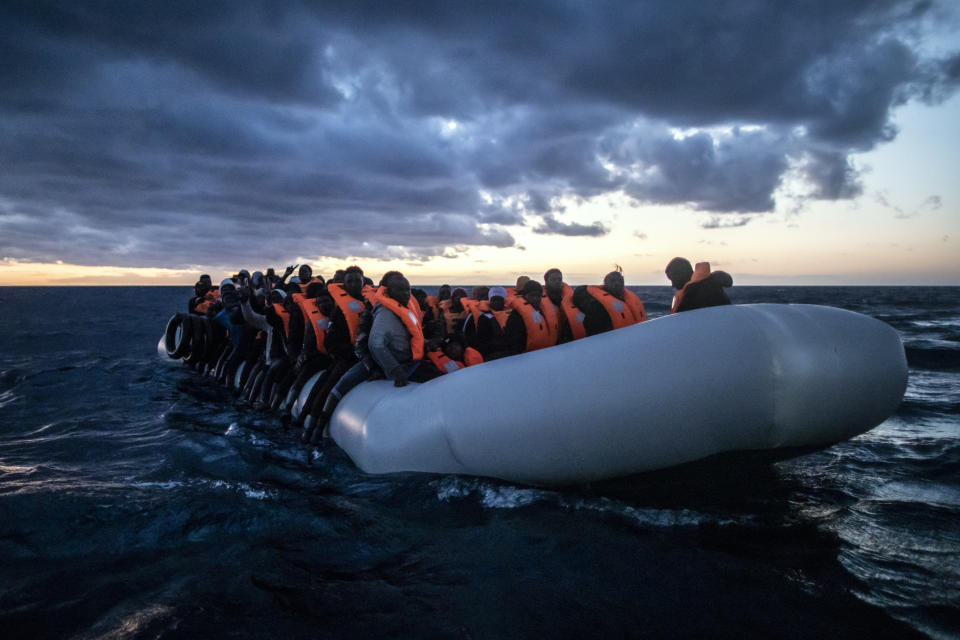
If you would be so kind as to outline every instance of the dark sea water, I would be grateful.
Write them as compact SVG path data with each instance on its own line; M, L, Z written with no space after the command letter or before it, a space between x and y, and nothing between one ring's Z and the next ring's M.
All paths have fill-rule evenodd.
M360 472L334 444L305 449L274 415L239 407L232 395L183 365L158 358L156 344L171 313L184 309L191 288L0 288L0 636L7 638L273 638L352 637L551 638L663 636L960 638L960 288L734 287L734 302L804 302L842 307L880 318L901 332L911 374L905 400L894 417L860 437L816 453L774 464L721 461L581 487L550 490L470 477L406 474L373 477ZM665 287L636 288L652 317L667 312L671 292Z

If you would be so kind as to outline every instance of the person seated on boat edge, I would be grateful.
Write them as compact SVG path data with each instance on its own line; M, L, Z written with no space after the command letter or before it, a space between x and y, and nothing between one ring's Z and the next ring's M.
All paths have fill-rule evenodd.
M583 324L586 335L590 336L642 322L647 318L642 302L634 293L626 289L621 268L617 269L607 274L602 287L592 286L585 287L590 298L583 301Z
M264 370L273 370L275 376L279 371L279 366L273 366L279 361L286 363L286 353L284 345L289 321L289 315L282 305L286 295L283 291L273 291L261 302L256 303L262 308L262 312L254 308L254 301L260 298L252 288L254 281L252 277L249 286L241 287L238 291L241 301L241 310L246 324L254 330L262 333L263 348L258 350L256 358L251 358L248 367L244 372L244 383L243 388L246 398L260 409L265 404L254 388L255 383L262 387L265 376L258 382L257 377Z
M312 282L307 288L306 294L302 294L298 284L288 284L287 296L290 319L286 345L287 359L290 366L285 376L278 382L276 391L270 399L270 405L280 410L282 422L286 425L290 419L290 408L286 401L289 390L294 389L297 394L307 380L317 372L327 367L330 361L324 343L329 325L329 320L333 305L324 283Z
M468 300L465 289L460 288L452 290L450 298L442 301L439 304L442 323L443 337L462 334L464 322L470 315L470 311L467 307L466 303Z
M257 332L245 322L241 308L241 302L235 282L229 278L223 280L220 285L222 309L215 315L215 321L228 331L232 350L221 372L217 382L231 386L238 367L256 353L256 344Z
M398 271L391 271L384 275L385 291L378 292L373 312L373 321L366 339L358 338L356 346L358 362L343 375L333 388L326 400L311 439L312 444L323 431L338 403L352 388L373 377L382 376L392 379L396 387L407 386L410 375L415 372L424 356L424 339L420 322L420 308L412 297L408 280Z
M330 282L326 287L333 305L330 317L330 322L324 342L326 352L331 361L324 373L315 385L316 391L309 406L304 408L303 430L300 441L316 443L319 439L322 429L317 428L329 393L342 376L358 362L354 346L361 333L361 326L370 316L373 307L365 295L364 274L359 266L353 265L344 270L343 283ZM282 409L289 414L290 406L286 406Z
M219 301L219 286L214 284L213 283L210 274L201 274L198 281L206 286L208 290L215 300Z
M524 287L522 297L513 297L507 303L513 311L507 319L504 329L507 351L512 355L544 348L555 345L557 338L555 333L556 319L552 314L552 305L542 305L543 288L538 281L528 280Z
M287 347L290 341L290 324L293 313L297 311L296 305L290 300L290 296L281 289L275 289L269 292L264 316L273 328L273 342L265 355L269 355L269 359L265 364L265 371L259 384L259 388L253 388L251 394L255 409L263 409L268 407L275 386L283 380L292 368L293 364L288 356ZM270 287L269 283L265 286Z
M188 301L188 313L200 316L211 316L216 314L218 303L217 296L210 290L208 285L202 281L198 281L194 286L194 296Z
M440 341L428 342L425 361L425 366L421 366L414 375L417 382L427 381L469 366L480 364L484 361L482 356L478 351L467 345L463 337L458 335L445 338Z
M676 257L668 263L665 269L665 273L675 290L670 313L675 313L713 306L729 305L731 302L724 289L733 286L732 276L723 271L711 271L709 262L699 262L694 269L686 258Z
M290 317L287 333L286 350L288 366L283 376L276 382L269 398L270 407L281 410L281 417L285 426L290 420L289 413L283 414L283 404L291 388L295 387L299 390L307 379L327 364L326 352L322 348L329 316L321 313L316 301L321 294L326 295L326 285L315 282L308 285L306 294L300 293L300 286L293 284L286 285L287 298L285 304ZM319 339L313 330L314 326L319 327ZM321 348L318 353L317 347L318 341Z

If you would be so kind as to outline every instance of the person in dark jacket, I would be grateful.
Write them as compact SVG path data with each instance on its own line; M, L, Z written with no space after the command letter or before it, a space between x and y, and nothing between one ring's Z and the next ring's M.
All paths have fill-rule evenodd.
M675 290L674 296L671 308L671 313L675 313L713 306L729 305L731 302L724 289L733 286L732 276L723 271L711 271L709 262L698 263L694 269L686 258L676 257L666 265L665 273Z

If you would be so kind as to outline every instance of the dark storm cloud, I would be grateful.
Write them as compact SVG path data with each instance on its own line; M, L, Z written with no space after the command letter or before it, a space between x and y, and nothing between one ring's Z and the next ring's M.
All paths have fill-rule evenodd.
M680 205L712 214L705 226L735 226L776 207L776 192L788 177L801 180L807 199L856 198L863 190L850 156L895 138L890 111L911 100L942 102L960 85L960 53L929 57L922 46L929 30L955 31L957 14L951 3L875 0L779 2L736 0L716 3L662 1L585 3L275 2L248 0L232 2L5 2L0 9L0 166L0 257L102 264L185 267L199 263L278 264L295 256L392 257L413 261L460 254L471 245L514 246L509 227L528 224L535 233L598 236L608 233L607 223L557 218L567 203L620 191L640 203Z
M602 223L598 221L588 225L576 223L565 223L556 219L552 214L543 214L541 223L532 230L539 234L548 234L568 236L578 236L597 237L605 235L610 231Z

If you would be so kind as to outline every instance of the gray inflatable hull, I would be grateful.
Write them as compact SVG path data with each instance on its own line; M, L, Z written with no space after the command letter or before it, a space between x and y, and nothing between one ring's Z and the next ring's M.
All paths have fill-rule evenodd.
M473 366L425 384L396 388L388 380L361 384L345 396L331 419L331 435L363 472L374 473L410 471L488 476L521 483L551 485L583 483L679 465L724 452L826 446L860 434L881 423L897 409L906 388L907 366L902 342L894 329L877 319L835 308L807 305L760 305L716 307L673 315L552 348Z

